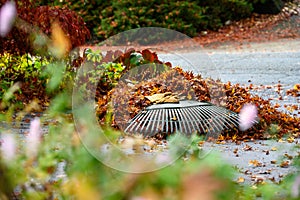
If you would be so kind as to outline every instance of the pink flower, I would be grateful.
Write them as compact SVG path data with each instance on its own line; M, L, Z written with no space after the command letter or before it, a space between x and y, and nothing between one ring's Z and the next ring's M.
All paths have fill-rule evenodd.
M250 128L254 124L258 114L257 107L253 104L245 104L240 111L239 116L239 129L242 131L244 131Z
M11 134L3 134L0 141L0 146L1 154L4 160L9 162L9 161L13 160L16 154L16 142L14 136Z
M16 16L17 10L16 11L16 6L14 1L7 1L0 9L0 35L1 37L5 37L9 32L11 29Z
M42 132L40 124L40 119L38 118L36 118L32 120L30 126L29 135L27 136L26 145L26 155L29 157L33 157L37 156L38 150L39 145L41 141L41 136Z
M164 152L161 153L157 155L155 160L156 164L160 164L158 165L164 164L168 164L172 162L173 161L170 154L168 153L162 153Z

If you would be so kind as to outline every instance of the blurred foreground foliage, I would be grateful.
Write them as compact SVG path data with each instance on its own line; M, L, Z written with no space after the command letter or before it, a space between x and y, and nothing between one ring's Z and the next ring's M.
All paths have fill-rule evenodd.
M21 55L15 55L8 53L4 53L0 58L0 100L0 110L4 110L8 109L7 106L12 106L18 110L23 109L24 107L32 102L36 102L38 104L31 111L40 111L49 105L49 99L53 97L58 91L67 90L71 92L73 80L75 75L73 67L68 60L64 62L58 60L53 57L38 56L34 56L28 53ZM12 86L17 86L17 89L13 92L9 98L4 96L10 91Z
M120 137L124 136L119 132L110 128L104 129L91 125L91 118L96 117L90 111L85 109L85 103L73 109L80 111L76 122L68 112L71 106L72 85L78 68L85 61L91 62L94 67L99 69L101 73L91 75L89 81L96 81L99 77L104 80L101 84L105 85L104 91L99 90L99 94L106 93L115 86L121 74L126 72L127 67L134 67L147 63L160 62L154 54L148 51L140 52L122 52L117 63L102 62L106 59L98 53L86 51L83 57L68 58L63 56L64 52L57 51L43 52L42 56L33 56L29 53L19 55L12 55L7 52L1 54L1 105L0 122L6 120L6 125L0 127L1 135L0 145L1 149L0 158L0 199L109 199L113 200L124 199L196 199L255 199L259 197L266 199L293 198L291 186L295 181L297 175L292 175L284 179L280 184L270 183L265 183L257 185L239 185L234 181L236 170L231 166L227 164L217 155L213 153L206 156L201 148L202 140L199 136L186 137L179 134L167 138L170 143L169 149L175 153L169 156L174 161L162 169L146 173L127 173L116 170L103 164L83 142L84 137L89 142L99 148L108 141L102 138L109 138L112 145L117 144ZM48 131L38 136L39 145L34 148L28 150L29 146L28 140L30 133L20 134L13 133L11 128L21 122L19 121L25 114L35 110L39 104L35 99L47 99L43 103L45 109L43 114L40 118L42 126L47 126ZM131 157L124 153L118 154L107 152L106 157L113 158L118 164L119 158L126 159ZM142 161L130 163L133 169L145 167ZM16 144L8 144L3 135L12 136ZM26 93L25 98L34 97L27 102L23 99L17 99ZM35 127L31 127L29 132L40 131ZM186 141L190 146L182 146L182 141ZM14 149L14 155L8 154L10 149ZM134 139L134 144L142 145ZM20 107L16 106L17 102L21 102ZM64 41L57 46L64 46ZM112 51L108 56L115 56ZM295 162L298 168L300 163ZM169 67L167 63L163 63Z
M74 75L67 75L76 72L74 66L70 64L82 59L91 63L93 67L98 68L101 73L89 74L89 82L95 81L99 78L107 80L99 83L100 88L104 83L107 92L114 88L116 82L125 71L145 63L160 62L155 54L147 50L140 52L131 51L121 55L116 63L102 62L110 56L115 57L113 52L104 56L98 52L86 50L83 58L77 58L73 60L62 60L58 61L54 58L48 59L28 55L15 58L8 55L2 59L8 59L15 63L26 63L22 64L4 65L17 70L10 76L17 75L28 83L23 67L30 69L36 67L35 71L40 73L34 76L44 84L45 88L52 96L41 120L43 124L47 124L48 128L47 133L42 135L41 142L34 157L26 154L26 135L19 135L16 139L18 145L15 157L7 162L1 154L0 174L0 181L1 185L0 194L1 199L110 199L164 199L255 199L259 197L266 199L293 199L291 187L295 181L297 174L288 176L281 183L264 182L257 185L240 184L235 181L237 171L231 166L223 161L221 157L214 153L206 155L201 146L203 138L195 135L189 137L176 134L167 138L169 142L168 149L175 153L168 156L174 161L164 168L145 173L130 173L122 172L103 164L85 142L91 142L94 146L99 147L107 142L106 138L110 139L111 144L118 145L120 137L125 137L121 133L110 128L101 130L91 124L91 117L95 117L83 104L73 109L80 111L78 117L74 123L74 116L66 113L70 109L71 91L64 83L69 81L73 82ZM126 159L131 157L124 153L107 152L106 157L111 158L117 162L119 158ZM3 92L3 97L13 97L16 89L10 87ZM14 115L21 116L30 109L31 103L26 105ZM144 167L143 160L129 164L135 169L140 169ZM6 119L11 117L10 109L0 115L0 119ZM136 144L143 147L144 143L139 141L128 147L136 150ZM11 134L8 129L2 127L0 133ZM39 77L42 73L46 77L45 82ZM65 75L73 77L72 79L65 81ZM190 146L182 146L182 141L186 141ZM118 168L126 167L120 161ZM66 69L61 66L73 66ZM7 104L8 108L15 104ZM192 74L185 74L185 76L192 76ZM227 89L232 93L233 89ZM295 166L299 167L296 161ZM36 66L31 64L36 62ZM104 133L105 137L101 137Z
M199 146L200 138L196 136L189 138L180 135L174 142L170 144L170 148L176 149L180 148L180 141L189 140L191 145L180 158L165 168L151 172L138 174L121 172L103 164L91 154L89 150L82 144L71 117L63 112L58 112L51 118L56 120L48 124L50 130L42 136L42 141L37 151L36 157L24 154L26 146L23 136L18 137L17 153L11 161L0 160L0 166L0 195L1 199L109 199L113 200L126 199L136 199L140 198L153 200L164 199L239 199L255 199L260 197L264 199L291 199L291 187L297 175L288 176L279 184L266 182L256 185L239 184L234 181L236 172L233 167L227 164L217 154L211 153L205 157L201 157L203 152ZM136 168L143 167L142 159L141 162L131 163ZM50 107L55 107L63 102L54 102ZM82 118L89 118L87 111L86 114L82 113ZM94 131L87 127L82 127L88 131ZM42 122L47 118L41 117Z

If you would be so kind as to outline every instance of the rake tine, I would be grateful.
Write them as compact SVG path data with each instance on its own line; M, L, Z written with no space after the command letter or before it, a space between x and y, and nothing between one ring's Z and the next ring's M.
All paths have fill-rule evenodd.
M231 125L233 125L229 122L230 120L230 118L228 118L228 110L222 107L217 107L215 108L219 114L220 117L219 118L223 120L221 120L222 122L222 129L224 129L224 127L229 128L231 128L230 124Z
M226 122L230 125L238 126L239 122L239 116L236 114L237 115L231 114L228 116L228 122ZM232 124L229 123L230 121L231 123ZM229 128L231 128L230 126Z
M141 111L140 113L136 115L133 119L130 120L129 126L126 127L125 131L126 133L128 129L129 131L127 132L130 132L136 127L133 125L138 124L139 124L141 119L145 114L146 113L145 111Z
M145 131L146 134L152 134L152 129L154 125L153 124L155 119L154 119L156 115L155 114L156 110L151 110L151 113L148 119L147 118L148 123Z
M196 118L194 114L193 115L193 110L195 109L191 108L185 108L187 109L183 109L186 111L187 115L192 123L192 124L194 131L198 131L198 127L197 129L198 126ZM199 131L200 133L200 130Z
M178 127L179 125L179 132L181 133L185 133L184 131L185 125L183 124L184 122L182 118L182 116L180 110L181 109L174 109L174 111L177 123L176 123Z
M156 104L148 107L144 110L137 114L134 118L129 121L128 125L125 130L125 132L137 132L143 134L154 134L158 132L167 133L173 133L177 131L182 132L180 133L190 134L196 131L196 132L209 134L214 134L219 132L226 128L233 128L233 126L237 126L239 123L239 115L234 112L227 109L223 107L215 106L209 103L186 100L175 104L174 103Z
M211 113L213 115L215 115L215 117L212 117L211 120L212 120L217 124L215 125L219 127L218 128L216 127L217 128L216 132L222 131L224 127L224 117L221 115L224 115L224 110L218 109L214 107L212 107L211 110L212 110ZM211 124L213 125L212 122Z
M234 113L235 114L231 113L233 114L230 114L229 120L234 124L237 126L239 123L239 115Z
M163 123L164 123L162 119L163 117L161 108L160 110L159 108L158 113L157 121L156 132L157 132L161 131L163 127Z
M186 130L186 134L189 134L193 132L192 130L194 127L193 119L192 121L189 115L188 115L186 111L188 110L185 108L183 108L182 110L181 108L181 112L184 117L183 118L183 119L187 119L188 120L184 121L184 126ZM191 127L190 125L191 123Z
M195 131L201 132L202 131L198 128L199 126L198 122L201 120L198 119L197 121L197 117L195 117L194 113L194 109L192 108L188 108L189 112L190 110L190 116L192 120L193 118L193 122ZM201 127L204 131L205 130L203 126L202 128L202 124Z
M184 113L186 121L187 127L187 133L189 134L193 133L196 129L195 128L195 122L191 117L188 111L188 108L183 108L185 109L182 109L183 114Z
M168 109L172 112L171 113L170 117L172 117L171 120L172 120L173 128L174 130L171 132L176 132L177 129L178 131L178 126L177 119L175 114L174 109Z
M206 120L203 120L203 114L201 112L197 112L197 108L195 109L190 109L191 111L191 113L194 117L195 115L195 121L196 119L198 123L197 123L199 127L200 124L200 126L204 132L208 132L209 131L209 127L205 124L207 123L202 123ZM201 134L201 129L199 131Z
M149 131L148 133L151 124L153 123L153 116L155 116L155 110L150 110L149 112L150 114L148 118L147 117L147 122L148 122L147 126L145 130L146 131L144 132L149 134ZM151 135L151 131L150 129L150 133Z
M211 118L209 120L210 123L209 124L213 127L214 131L214 133L218 133L223 130L223 117L220 117L220 112L216 112L218 111L214 106L210 106L210 108L206 110L210 113Z
M155 118L153 118L153 123L151 127L151 134L155 133L157 129L158 125L159 117L159 110L154 110L154 114Z
M200 113L204 113L205 118L202 118L202 120L206 122L205 125L207 126L208 130L214 129L214 127L210 126L209 127L209 119L211 119L211 112L208 111L208 109L205 109L201 107L196 107L196 110ZM206 125L207 123L208 125Z
M147 123L147 120L144 119L148 119L148 116L151 115L151 112L148 112L148 110L146 116L145 114L141 121L140 125L141 127L140 128L140 132L143 132L144 128ZM137 129L139 127L136 127L136 131Z
M167 118L170 123L170 131L172 134L173 130L173 126L172 117L171 119L172 114L170 109L167 109L167 114L168 112Z
M163 132L168 132L168 120L166 114L166 109L162 109L163 115L163 125L162 130ZM165 127L165 131L164 130Z

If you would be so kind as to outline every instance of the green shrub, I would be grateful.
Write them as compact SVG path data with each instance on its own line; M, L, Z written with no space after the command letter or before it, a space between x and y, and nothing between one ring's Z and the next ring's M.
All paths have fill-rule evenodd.
M200 32L204 30L216 30L224 25L228 21L235 21L249 16L254 12L260 12L275 13L279 12L283 5L284 1L280 0L273 1L271 0L199 0L195 1L161 0L144 1L136 0L122 0L104 1L100 0L84 1L67 0L61 1L57 0L53 2L47 1L40 1L40 4L57 5L63 7L67 7L77 12L84 20L95 39L102 40L121 32L135 28L146 27L161 27L176 30L191 36L195 36Z
M253 10L252 3L248 0L198 0L198 5L207 8L205 13L207 25L208 26L203 28L216 30L217 29L224 25L226 21L230 20L232 21L241 19L250 16L250 15ZM198 27L199 30L202 27Z
M146 27L161 27L176 30L186 34L190 36L194 36L202 30L213 29L217 29L223 25L227 20L237 20L249 16L253 10L251 0L203 0L194 1L162 0L142 1L138 0L130 1L130 0L98 1L83 1L66 0L64 1L55 1L50 3L43 0L41 4L58 5L62 7L67 7L75 11L81 16L82 16L92 34L98 39L102 40L121 32L135 28Z
M3 96L13 85L17 84L16 90L18 91L18 96L14 95L12 100L14 104L17 100L24 101L27 101L20 96L27 97L30 99L36 98L40 96L40 93L44 95L43 88L46 84L46 77L41 77L41 73L43 68L50 62L43 58L39 57L35 57L29 54L25 54L22 56L13 55L6 53L0 56L0 102L5 101L5 97ZM0 108L1 111L1 105Z
M20 102L25 105L29 103L33 100L39 100L40 105L43 106L48 103L49 97L53 96L53 92L64 89L68 88L72 82L75 73L72 69L71 63L67 63L57 62L52 58L48 58L39 56L34 56L30 54L16 55L6 53L0 56L0 103L2 102L5 94L13 85L17 85L15 93L12 100L12 103ZM0 110L3 109L0 104Z
M143 27L160 27L172 29L182 32L192 36L197 34L197 27L201 27L205 28L206 24L204 14L205 8L198 6L195 2L171 1L152 1L151 3L142 1L132 1L125 0L121 1L114 1L111 6L104 9L101 13L101 26L96 27L94 30L100 37L105 38L123 31Z

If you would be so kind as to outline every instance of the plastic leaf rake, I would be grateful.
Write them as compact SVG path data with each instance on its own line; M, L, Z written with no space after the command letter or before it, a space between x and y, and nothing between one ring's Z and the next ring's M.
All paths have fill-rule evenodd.
M219 132L225 129L230 129L238 126L239 119L238 118L238 114L225 108L218 106L212 104L207 102L201 102L189 100L184 100L177 103L169 103L155 104L147 107L128 122L128 125L125 130L126 133L137 133L145 135L154 135L157 133L165 133L169 134L171 133L178 132L187 134L191 134L195 132L199 133L210 134L220 133Z

